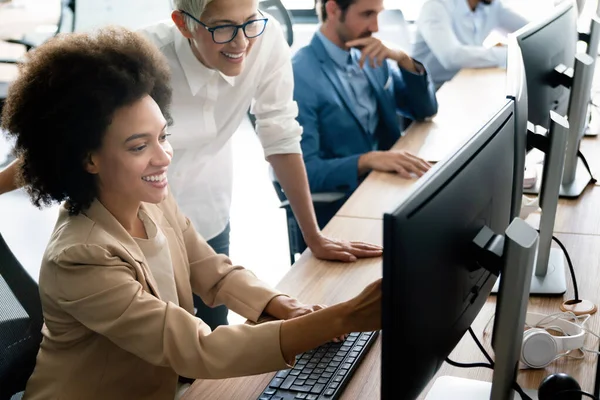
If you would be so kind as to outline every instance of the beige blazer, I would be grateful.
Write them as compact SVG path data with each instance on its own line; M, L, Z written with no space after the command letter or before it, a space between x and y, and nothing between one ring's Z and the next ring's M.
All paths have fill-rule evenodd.
M212 332L208 326L193 315L192 292L196 293L210 306L224 304L233 311L256 322L269 301L280 293L259 280L250 271L232 264L228 257L216 254L181 213L171 195L167 200L158 205L142 204L143 208L165 234L171 254L179 304L166 303L159 297L155 281L140 249L132 238L102 204L96 200L85 213L72 217L63 206L43 258L39 282L45 322L42 341L35 369L27 385L24 398L28 400L47 399L115 400L122 399L174 399L178 375L194 378L221 378L248 375L288 368L280 349L280 320L253 326L245 324L221 327Z

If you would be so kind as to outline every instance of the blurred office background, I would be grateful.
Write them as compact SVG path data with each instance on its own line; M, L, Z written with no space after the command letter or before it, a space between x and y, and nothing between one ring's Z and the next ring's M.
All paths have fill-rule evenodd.
M234 156L234 191L231 215L231 257L234 263L250 268L260 278L271 284L275 285L290 267L290 262L285 211L280 206L280 202L269 178L268 164L264 159L261 147L248 120L243 123L233 138ZM0 39L26 39L35 43L40 43L55 32L57 21L61 23L60 30L84 30L110 23L124 25L133 29L160 19L169 18L171 6L169 0L77 0L74 15L61 7L62 0L0 0ZM53 227L57 212L57 206L39 210L32 206L23 190L0 196L0 231L11 248L32 276L37 280L40 258ZM386 11L380 16L379 37L408 51L418 15L423 0L385 0ZM292 17L294 39L291 47L293 52L308 43L318 26L314 0L280 0ZM552 5L554 0L507 0L525 15L533 17L541 9ZM24 46L0 41L0 60L22 57ZM11 144L4 135L0 133L0 169L10 161ZM15 65L0 62L0 96L3 82L9 82L17 73ZM239 318L233 314L231 322L240 322Z

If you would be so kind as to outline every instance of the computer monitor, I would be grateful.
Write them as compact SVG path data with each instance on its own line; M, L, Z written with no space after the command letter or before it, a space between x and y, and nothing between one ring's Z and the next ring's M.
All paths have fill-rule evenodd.
M568 133L555 131L553 135L542 135L549 139L544 164L539 185L539 204L542 209L539 228L539 241L536 255L534 276L531 282L530 293L537 295L563 295L566 291L565 259L561 250L557 248L552 248L552 239L565 158L566 144ZM508 35L507 97L515 101L515 160L513 198L513 218L519 215L522 195L523 177L526 153L526 146L527 138L534 132L528 132L528 96L526 74L521 49L514 35ZM491 291L495 294L499 289L498 281Z
M394 212L384 214L382 357L382 399L416 398L430 381L482 309L502 268L503 236L512 221L520 221L519 229L526 231L525 236L537 239L537 232L521 220L512 218L513 183L513 170L515 162L515 102L509 99L488 123L451 157L435 165L417 184L413 191ZM522 333L536 243L528 243L526 261L513 259L509 265L520 278L513 282L510 273L503 272L507 281L501 287L510 287L511 298L518 303L520 312L502 320L513 325L512 334ZM518 358L513 362L507 359L508 367L502 368L502 363L496 365L499 369L512 371L512 375L504 379L510 391ZM410 360L411 368L400 374L395 371L400 360ZM518 352L512 351L511 357L518 357Z
M528 92L528 119L536 131L544 133L548 128L549 123L548 112L553 110L561 116L568 116L570 127L568 143L565 151L566 155L559 194L563 197L578 197L591 181L591 176L583 164L578 158L579 143L585 132L595 59L596 58L584 53L576 53L577 43L580 38L577 28L578 7L573 0L567 0L558 5L545 17L528 24L513 34L521 48L526 72ZM588 39L591 48L597 48L600 35L600 25L595 17L592 22ZM538 184L530 188L525 188L525 194L539 194L540 187L538 178Z
M506 97L514 101L515 146L514 149L513 192L511 218L519 217L521 211L525 170L527 147L528 121L528 100L527 83L521 50L514 36L509 35L507 39L507 57L506 80Z
M569 89L560 83L559 74L554 70L560 65L564 66L568 71L573 69L578 37L577 28L577 8L573 1L565 1L552 9L547 16L531 22L514 33L516 39L521 49L526 72L528 95L528 119L533 125L548 129L549 125L549 110L554 111L563 117L567 114L569 99Z

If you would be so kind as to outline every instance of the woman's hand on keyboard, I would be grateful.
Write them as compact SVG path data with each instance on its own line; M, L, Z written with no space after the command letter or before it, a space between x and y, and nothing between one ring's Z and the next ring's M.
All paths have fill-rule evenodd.
M287 320L292 319L326 308L326 305L318 304L311 305L302 303L296 299L283 295L275 297L270 301L265 309L267 313L278 319ZM335 342L339 342L346 339L347 335L344 335L331 339Z

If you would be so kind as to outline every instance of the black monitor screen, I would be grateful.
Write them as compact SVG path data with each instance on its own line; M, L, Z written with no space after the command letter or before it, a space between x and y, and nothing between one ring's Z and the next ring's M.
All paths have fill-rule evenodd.
M568 68L573 68L578 36L577 29L577 7L571 2L565 2L555 8L549 16L541 21L532 22L515 33L516 38L522 51L522 55L526 73L528 97L528 118L531 123L549 129L549 111L554 111L563 117L567 114L569 99L569 90L564 86L554 84L554 78L555 74L554 69L561 64Z
M515 138L514 102L508 100L502 109L468 142L451 157L435 166L417 183L417 187L395 211L384 215L383 294L382 363L382 399L415 399L435 375L442 363L459 341L482 308L498 277L485 270L473 257L472 241L484 225L497 234L503 234L511 219ZM405 361L410 367L400 374L394 371Z

